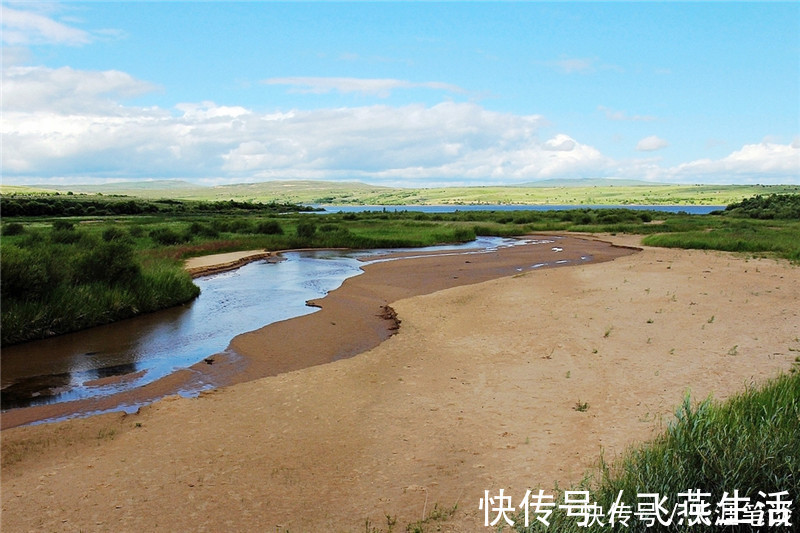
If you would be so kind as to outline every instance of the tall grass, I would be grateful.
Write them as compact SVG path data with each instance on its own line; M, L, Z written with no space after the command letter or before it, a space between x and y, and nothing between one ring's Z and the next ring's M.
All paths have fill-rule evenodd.
M626 528L619 523L612 527L603 519L604 526L580 527L579 518L567 516L566 510L556 507L548 528L532 519L529 527L524 527L522 515L517 516L515 531L523 532L546 531L570 532L587 531L700 531L715 532L776 530L787 531L791 528L756 528L746 524L734 526L716 525L716 505L726 493L731 496L737 489L741 497L749 497L753 504L767 499L758 495L789 491L782 499L793 501L791 522L796 531L800 525L799 499L800 495L800 373L784 374L759 388L752 388L722 403L706 400L694 406L688 396L677 411L675 420L664 433L649 443L631 449L610 467L601 461L597 472L578 489L590 491L591 501L596 501L607 513L622 490L622 501L631 506L633 513ZM677 512L670 525L655 524L650 527L636 516L638 493L656 493L668 499L662 506L670 513L680 501L679 494L698 489L707 494L704 498L712 514L709 525L676 524Z
M2 344L6 345L50 336L106 323L186 302L200 293L178 261L152 260L143 263L135 257L133 244L122 233L105 231L103 240L95 234L66 228L54 229L49 232L31 232L15 242L3 242L0 269L2 273Z
M674 233L663 233L646 236L642 243L646 245L690 249L707 249L758 254L771 253L795 262L800 261L800 223L786 223L782 226L770 226L753 223L741 224L734 226L712 228Z

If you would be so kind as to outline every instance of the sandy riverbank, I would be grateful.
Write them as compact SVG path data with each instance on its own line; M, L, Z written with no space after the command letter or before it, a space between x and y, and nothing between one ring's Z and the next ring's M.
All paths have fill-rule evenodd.
M185 261L185 269L194 277L202 276L233 269L252 261L272 258L275 260L280 260L278 254L263 250L252 250L250 251L244 251L195 257L189 259Z
M799 346L800 324L796 302L800 300L800 270L781 261L745 259L725 253L644 248L642 252L605 262L527 272L473 284L410 297L391 285L390 271L408 268L397 280L412 284L428 269L461 276L475 264L434 258L415 268L379 263L372 279L385 281L386 296L402 323L398 334L357 356L232 386L192 399L166 399L129 416L112 415L2 431L2 524L9 530L84 530L209 531L232 530L363 531L366 517L377 525L385 524L384 514L397 515L401 526L418 518L435 503L460 509L443 528L453 531L485 531L478 501L484 490L504 489L517 501L528 487L549 489L578 479L604 449L608 458L631 442L648 438L690 389L695 397L723 397L789 368ZM262 370L279 365L274 347L290 344L289 330L272 327L236 339L233 345ZM337 318L358 302L343 299L338 310L326 301L315 322L292 325L307 337L327 326L348 339ZM350 297L371 289L369 273L347 281L366 283ZM584 413L572 409L579 400L589 405ZM614 237L615 242L635 244L635 239ZM311 343L304 349L326 348Z
M267 326L257 331L236 337L224 353L209 354L212 366L203 361L151 383L113 395L11 410L3 413L0 426L5 429L37 421L64 418L76 413L99 413L125 406L128 411L167 395L209 387L225 386L347 358L376 346L397 330L392 310L385 307L392 301L456 286L475 283L528 270L532 265L557 266L557 262L572 263L583 262L582 257L590 257L593 262L606 261L633 251L601 241L565 236L548 236L539 244L499 249L495 252L463 256L448 252L430 253L412 261L387 262L365 266L366 274L347 279L342 286L325 297L310 303L321 308L320 312ZM257 250L199 257L187 261L186 268L195 275L224 271L253 260L282 261L280 253ZM410 254L394 253L393 258ZM421 252L410 252L415 257ZM111 379L126 379L122 376Z

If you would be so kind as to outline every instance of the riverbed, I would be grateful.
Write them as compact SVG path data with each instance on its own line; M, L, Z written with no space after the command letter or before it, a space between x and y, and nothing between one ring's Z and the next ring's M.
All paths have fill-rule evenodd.
M469 243L415 249L354 251L338 250L284 252L281 261L255 261L230 271L197 278L195 282L201 289L200 296L188 304L122 321L48 339L3 348L2 410L113 395L145 385L225 350L235 336L267 325L314 312L318 308L307 305L307 301L321 298L338 287L347 279L363 272L361 267L369 262L386 260L386 254L405 253L407 258L426 253L475 253L530 242L525 240L482 237ZM236 354L228 350L228 356L235 358ZM205 382L200 388L214 386ZM198 390L182 391L190 395Z

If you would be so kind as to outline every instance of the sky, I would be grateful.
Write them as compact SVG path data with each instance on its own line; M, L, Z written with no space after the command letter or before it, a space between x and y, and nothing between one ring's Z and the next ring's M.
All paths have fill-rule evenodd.
M208 185L291 179L354 181L390 186L513 185L549 179L614 178L690 184L800 184L800 3L796 2L375 2L20 2L2 0L2 183L7 184L66 184L177 178Z

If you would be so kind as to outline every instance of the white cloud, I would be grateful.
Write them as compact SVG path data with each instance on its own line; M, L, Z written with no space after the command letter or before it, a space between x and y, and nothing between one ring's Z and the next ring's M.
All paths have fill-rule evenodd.
M662 149L669 146L669 142L654 135L653 136L649 136L642 139L637 143L636 148L637 151L654 151Z
M69 67L58 68L14 66L4 69L2 74L3 92L3 109L7 111L38 112L49 110L60 113L70 113L91 112L101 110L108 112L112 109L121 109L116 100L137 96L155 90L156 86L136 79L126 73L114 70L104 71L88 71L76 70Z
M304 179L355 180L398 185L418 185L516 183L555 177L617 177L701 183L749 181L764 183L800 183L800 138L786 145L769 140L745 146L720 160L699 160L665 169L657 157L618 162L567 134L559 132L540 139L542 129L554 127L541 116L495 112L474 103L445 102L430 106L419 104L400 106L378 105L331 109L301 110L265 113L239 106L221 106L209 101L180 103L171 109L125 106L119 100L156 88L150 84L118 71L91 72L67 68L9 67L4 74L3 120L0 125L3 147L1 163L5 182L46 181L50 178L128 178L175 177L229 181L253 181L269 179ZM640 140L641 149L663 147L666 142L656 137Z
M565 74L590 74L599 71L607 71L624 72L620 66L602 63L595 58L571 58L563 57L557 60L542 62L540 64L553 68Z
M199 177L218 176L247 180L279 178L360 179L404 181L410 179L470 182L500 181L513 182L564 175L607 165L610 161L593 148L581 144L566 135L557 135L545 142L539 141L538 130L545 122L541 116L493 112L473 103L446 102L431 106L418 104L399 107L380 105L346 108L260 113L238 106L217 106L213 102L181 103L172 110L123 106L116 100L154 88L122 72L86 72L67 68L13 67L6 72L8 94L4 101L2 132L4 147L2 164L7 176L58 176Z
M545 142L543 147L545 150L558 151L570 151L574 149L578 145L573 139L568 136L563 134L560 134L555 137Z
M648 115L628 115L623 111L614 110L601 105L597 109L605 114L606 118L613 121L639 121L648 122L657 120L656 117Z
M789 144L782 144L767 142L746 145L719 160L703 159L682 164L668 170L664 173L671 178L682 181L709 182L731 182L766 183L774 181L774 176L781 176L784 183L800 183L800 144L796 142Z
M179 110L183 112L183 117L189 119L200 120L220 118L234 118L249 114L251 112L241 106L218 106L210 101L205 101L199 104L193 103L181 103L174 106Z
M448 92L463 93L467 91L455 85L439 82L413 82L405 80L391 79L375 79L332 77L285 77L265 79L261 82L268 85L288 85L294 87L293 92L316 94L325 94L335 91L341 93L358 93L385 98L390 96L392 90L399 89L424 88Z
M551 62L553 66L555 66L565 73L584 73L593 72L595 69L593 60L584 58L566 58Z
M58 22L49 17L35 12L19 10L0 5L0 18L2 22L2 41L4 45L19 46L24 46L36 44L54 44L77 45L88 44L91 40L90 34L85 31Z

